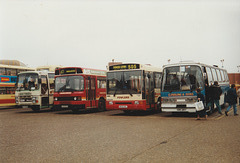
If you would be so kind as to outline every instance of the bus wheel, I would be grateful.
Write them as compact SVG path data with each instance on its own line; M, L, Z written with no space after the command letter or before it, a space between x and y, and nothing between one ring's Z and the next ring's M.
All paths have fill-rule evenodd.
M72 112L75 113L79 113L79 109L78 108L74 108L73 110L72 108Z
M104 111L106 110L106 106L105 101L104 99L100 99L98 105L98 111L101 111L99 112Z
M32 106L31 109L35 112L40 111L40 107L38 106Z
M133 113L133 111L129 110L123 110L124 113L127 114Z

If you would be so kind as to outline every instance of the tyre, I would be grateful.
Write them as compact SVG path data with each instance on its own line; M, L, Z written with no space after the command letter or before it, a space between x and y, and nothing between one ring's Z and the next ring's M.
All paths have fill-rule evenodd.
M98 103L98 111L100 111L101 112L106 110L106 104L104 99L100 99Z
M40 106L32 106L31 109L35 112L41 111L40 110Z

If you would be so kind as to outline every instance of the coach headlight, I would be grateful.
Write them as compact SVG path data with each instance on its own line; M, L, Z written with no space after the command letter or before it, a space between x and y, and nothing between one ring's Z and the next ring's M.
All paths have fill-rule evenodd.
M32 97L32 102L35 103L36 103L37 99L36 97Z
M109 101L109 105L113 105L113 101Z
M135 103L134 101L135 105L139 105L139 101L135 101Z
M79 97L74 97L73 100L76 101L81 101L81 99L82 101L81 96L77 96Z
M58 101L58 98L56 97L55 96L54 101Z

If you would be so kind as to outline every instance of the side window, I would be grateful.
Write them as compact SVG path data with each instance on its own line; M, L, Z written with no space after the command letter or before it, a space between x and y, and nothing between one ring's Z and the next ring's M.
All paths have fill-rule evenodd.
M46 94L48 89L47 82L47 77L45 76L41 76L41 94Z
M155 83L154 84L155 88L160 88L161 84L161 73L154 73L155 82L154 80Z
M0 87L0 94L6 94L7 92L7 88L5 87Z
M0 75L6 75L5 68L0 68Z
M48 74L49 79L50 89L54 89L55 85L54 84L54 74Z
M6 69L6 75L11 75L11 69Z
M208 67L206 67L207 74L208 80L209 83L213 83L213 79L211 69Z
M212 68L213 79L214 81L218 81L216 70L217 69Z
M106 79L104 78L98 78L97 80L98 88L106 88Z
M223 70L220 70L221 75L222 77L222 81L226 82L224 81L226 81L225 76Z
M220 73L220 70L216 69L218 70L216 70L219 81L222 82L223 81Z
M95 83L96 79L95 78L91 78L91 89L95 89Z
M229 81L228 75L226 70L225 72L224 70L225 76L225 81Z

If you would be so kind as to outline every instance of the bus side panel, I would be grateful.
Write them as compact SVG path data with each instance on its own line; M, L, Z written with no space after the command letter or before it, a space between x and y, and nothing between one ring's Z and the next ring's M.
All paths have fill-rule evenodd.
M0 95L0 106L14 106L15 104L15 95L13 94L9 94L7 95Z

